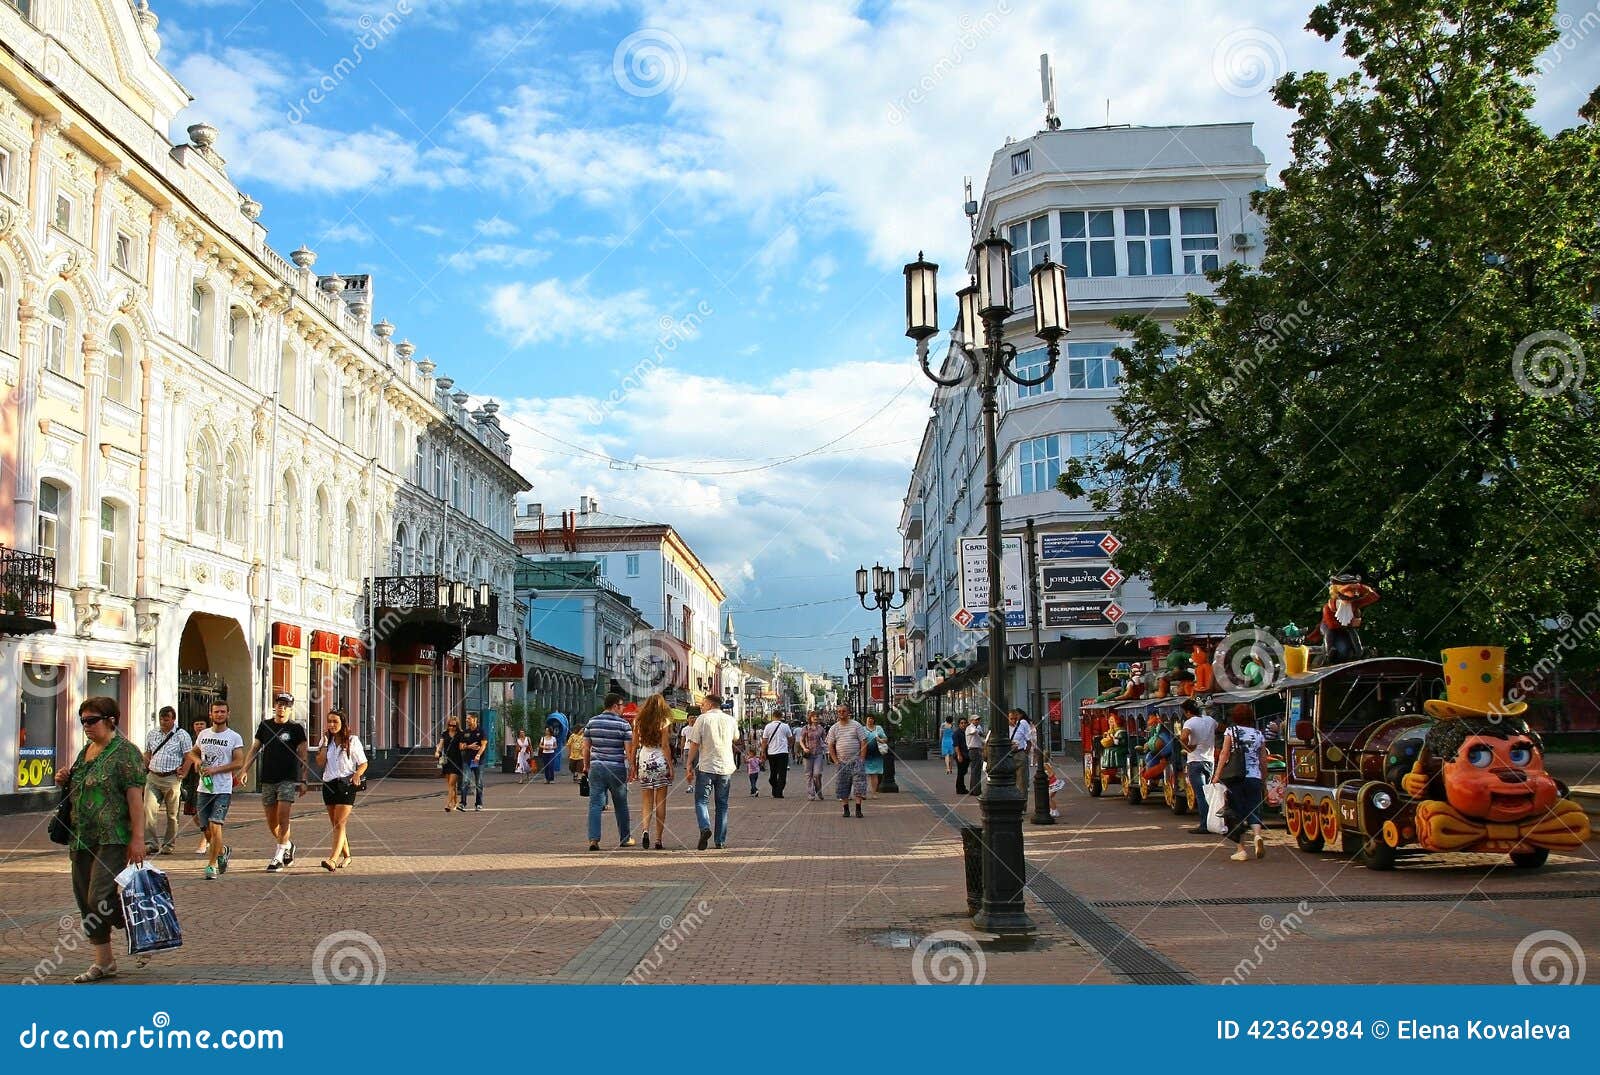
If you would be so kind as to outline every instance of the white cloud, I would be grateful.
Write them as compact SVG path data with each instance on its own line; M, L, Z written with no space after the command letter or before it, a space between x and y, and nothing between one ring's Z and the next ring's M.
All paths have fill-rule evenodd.
M373 185L438 187L465 181L466 175L455 152L434 148L422 148L392 131L376 126L360 131L341 131L310 122L317 108L307 97L320 75L293 76L294 64L271 52L228 47L216 55L192 54L182 59L173 71L196 99L174 122L175 141L190 123L206 121L219 129L217 146L234 181L265 183L286 190L327 192L365 188Z
M372 241L373 236L364 224L354 220L346 220L329 225L320 229L317 234L317 241L322 242L340 242L356 245L364 245Z
M630 290L606 296L593 295L583 281L548 278L533 283L515 282L499 286L491 292L488 308L495 331L513 340L518 347L554 340L583 339L615 339L652 324L655 309L643 290Z
M541 249L515 246L499 243L490 243L469 247L451 254L443 259L445 266L460 272L470 272L481 266L512 267L524 267L540 263L549 257L549 252Z
M483 237L496 238L508 237L517 234L519 230L516 225L496 215L483 220L477 221L474 225L474 230Z
M550 511L575 504L579 494L597 495L605 511L631 517L669 521L687 538L731 595L763 574L790 574L798 559L819 570L854 568L843 559L847 550L878 547L895 533L906 472L912 464L927 411L927 389L919 373L900 362L854 361L819 369L796 370L754 383L692 372L669 363L652 368L599 425L593 422L611 388L594 395L505 401L501 413L513 442L515 464L536 483L534 496ZM614 466L584 451L597 452L644 466ZM685 435L685 416L692 416L699 435ZM804 459L773 467L772 462L810 452ZM708 415L729 415L726 424L706 423Z

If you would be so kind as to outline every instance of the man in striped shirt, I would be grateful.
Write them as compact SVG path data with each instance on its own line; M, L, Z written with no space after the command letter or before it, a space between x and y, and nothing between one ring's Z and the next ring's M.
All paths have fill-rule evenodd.
M849 706L841 705L837 711L837 722L829 730L826 741L829 758L838 766L836 773L836 795L843 804L844 817L850 817L850 798L853 792L855 803L855 818L863 817L862 804L867 788L867 776L865 771L866 739L862 726L853 720Z
M583 759L590 783L588 815L589 851L599 851L603 808L607 794L615 806L621 848L635 847L631 832L627 784L634 779L636 752L632 726L620 713L625 699L620 693L606 694L604 710L589 720L584 729Z

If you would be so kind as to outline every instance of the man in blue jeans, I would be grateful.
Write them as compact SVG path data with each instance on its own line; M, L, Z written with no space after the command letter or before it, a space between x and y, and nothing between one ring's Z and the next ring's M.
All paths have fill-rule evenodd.
M695 774L695 803L699 834L698 848L703 852L714 837L716 849L724 848L727 837L730 779L735 770L734 743L741 741L740 732L732 714L723 712L721 695L709 694L703 696L700 715L685 733L689 746L686 766ZM715 799L715 825L714 830L710 807L713 794Z
M618 692L605 695L605 709L590 720L584 728L583 759L590 783L588 814L589 851L600 851L602 811L608 795L615 807L621 848L635 847L631 832L627 785L634 777L636 758L632 725L620 714L625 698Z
M1196 702L1191 697L1183 702L1181 708L1184 719L1181 730L1181 740L1187 753L1187 775L1195 796L1198 825L1189 831L1194 834L1206 834L1210 831L1207 826L1208 808L1205 791L1213 773L1217 721L1203 714Z
M469 713L466 718L467 725L459 740L462 759L462 771L460 779L459 810L465 811L468 788L475 788L475 811L483 811L483 772L482 761L487 745L486 736L480 725L479 714Z

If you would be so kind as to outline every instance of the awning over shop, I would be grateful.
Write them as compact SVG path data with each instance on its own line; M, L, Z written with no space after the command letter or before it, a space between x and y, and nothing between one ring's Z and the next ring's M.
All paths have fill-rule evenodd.
M488 675L488 679L493 680L520 681L524 671L520 664L512 662L490 664Z
M271 626L271 643L272 651L275 655L292 657L300 653L302 648L302 632L299 626L281 622L274 622Z
M341 639L335 632L325 631L312 631L310 638L310 654L312 659L329 660L337 661L341 655Z
M366 658L367 651L364 642L358 638L346 636L341 639L341 660L346 663L358 663Z

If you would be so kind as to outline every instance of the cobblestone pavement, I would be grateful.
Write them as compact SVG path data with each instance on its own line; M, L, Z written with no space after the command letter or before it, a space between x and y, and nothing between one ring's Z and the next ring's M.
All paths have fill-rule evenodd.
M616 848L615 814L607 813L603 852L586 851L585 805L568 779L522 786L505 777L489 784L484 812L446 814L435 782L389 780L365 795L351 826L355 863L334 875L318 867L328 839L325 815L315 795L295 812L298 859L288 872L265 872L268 837L254 796L236 799L228 832L235 865L224 878L206 883L187 836L175 855L152 860L170 873L186 944L137 971L124 956L124 982L299 982L373 979L395 982L647 982L788 983L962 981L1062 983L1139 981L1360 982L1510 982L1517 944L1540 930L1561 930L1583 948L1600 952L1600 868L1592 846L1537 871L1520 871L1488 856L1447 856L1379 875L1332 854L1302 856L1278 830L1264 862L1232 863L1220 841L1183 833L1193 819L1067 790L1059 825L1026 828L1030 866L1046 875L1030 888L1029 911L1040 931L1029 944L1010 945L975 936L965 912L960 842L951 821L979 819L977 801L957 798L939 762L900 765L902 793L868 801L864 820L840 818L837 804L805 802L803 782L791 781L788 798L749 797L743 779L735 780L728 848L697 853L691 796L674 789L669 806L667 851ZM89 962L77 937L65 856L44 838L44 814L0 817L0 980L63 980Z

